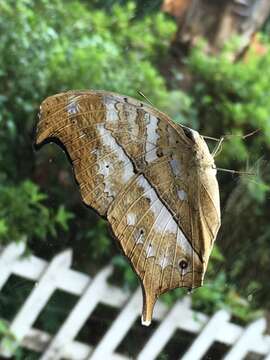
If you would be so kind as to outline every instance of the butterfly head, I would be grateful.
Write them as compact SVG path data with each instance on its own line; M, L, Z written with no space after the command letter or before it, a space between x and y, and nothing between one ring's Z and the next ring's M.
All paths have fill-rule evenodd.
M196 167L197 166L201 168L201 167L205 169L208 168L212 170L215 166L214 161L214 159L210 152L206 142L205 141L203 137L197 131L184 126L182 126L182 128L185 134L192 146L194 157Z

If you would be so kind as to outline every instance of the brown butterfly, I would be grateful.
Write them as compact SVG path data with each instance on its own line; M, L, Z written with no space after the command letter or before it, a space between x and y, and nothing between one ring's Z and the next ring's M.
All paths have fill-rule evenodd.
M41 145L45 140L60 141L71 159L76 179L79 185L83 202L108 220L114 235L141 281L144 299L142 322L145 326L151 323L153 308L159 295L171 289L179 287L187 287L191 289L201 286L213 244L220 226L220 213L219 192L214 161L202 136L197 132L184 126L175 124L167 115L148 105L132 98L104 91L71 91L48 97L41 105L39 122L37 126L36 145Z

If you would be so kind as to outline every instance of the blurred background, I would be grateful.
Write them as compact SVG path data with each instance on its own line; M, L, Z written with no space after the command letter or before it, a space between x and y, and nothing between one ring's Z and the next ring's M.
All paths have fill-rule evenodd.
M192 308L210 316L219 309L225 308L232 312L235 323L244 325L263 315L267 317L270 310L270 172L270 5L268 0L205 0L200 2L189 0L154 0L150 1L100 0L0 0L0 246L4 247L13 242L23 241L26 245L25 256L32 254L48 261L55 255L68 248L73 250L73 268L92 276L111 261L115 266L110 282L128 291L136 289L139 283L108 231L106 223L82 204L77 186L74 181L71 167L62 151L55 144L47 145L36 154L33 148L33 131L40 103L45 97L68 89L104 89L139 98L138 90L144 93L156 107L170 115L173 120L198 130L201 134L218 138L227 134L244 135L260 128L258 133L246 139L236 135L226 140L216 160L217 167L255 173L240 176L223 172L218 173L222 211L222 225L205 279L205 285L191 294ZM76 297L56 291L37 320L35 325L50 333L54 334L76 302ZM10 321L33 287L33 283L12 274L0 293L0 317ZM94 312L77 339L95 344L115 318L115 309L100 305ZM142 344L146 333L137 320L128 339L121 346L122 352L133 358ZM180 352L177 332L158 359L176 359ZM162 301L169 306L186 294L181 288L163 296ZM36 359L39 355L19 348L16 353L16 359ZM9 331L5 320L0 320L0 336L6 336ZM222 358L217 349L212 358Z

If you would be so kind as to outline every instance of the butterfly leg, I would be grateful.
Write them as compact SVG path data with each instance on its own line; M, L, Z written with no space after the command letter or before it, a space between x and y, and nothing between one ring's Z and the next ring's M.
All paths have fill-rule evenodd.
M224 137L221 137L218 142L218 143L213 151L211 155L213 156L214 159L220 152L222 148L222 144L224 140Z

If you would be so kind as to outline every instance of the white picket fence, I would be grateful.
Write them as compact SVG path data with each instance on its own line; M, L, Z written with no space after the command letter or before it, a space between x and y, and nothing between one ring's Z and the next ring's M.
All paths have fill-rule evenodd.
M142 298L140 288L133 295L109 284L107 280L112 272L112 267L108 266L92 278L87 275L71 269L72 257L71 250L64 251L53 258L50 263L34 256L26 257L20 257L24 250L24 243L12 244L0 250L0 291L9 278L11 274L34 281L36 285L10 324L10 330L17 340L17 345L41 353L40 360L46 360L69 359L73 360L96 359L121 360L130 358L115 352L117 348L140 315ZM237 360L244 359L249 352L265 355L265 359L270 360L270 335L263 335L266 328L266 321L262 318L244 328L230 322L230 314L224 310L220 310L210 318L203 314L192 310L189 295L183 300L176 302L170 310L159 301L156 305L153 318L160 323L136 358L140 360L148 360L155 359L161 352L172 337L177 329L194 333L194 340L191 346L181 358L185 360L192 360L201 359L216 341L228 345L230 349L225 356L224 360ZM58 331L54 336L32 326L52 295L58 289L78 296L77 302ZM96 347L74 340L82 327L95 309L101 303L120 309L117 317ZM5 347L5 338L0 345L0 355L5 358L11 358L13 349ZM5 314L0 314L0 318L4 319Z

